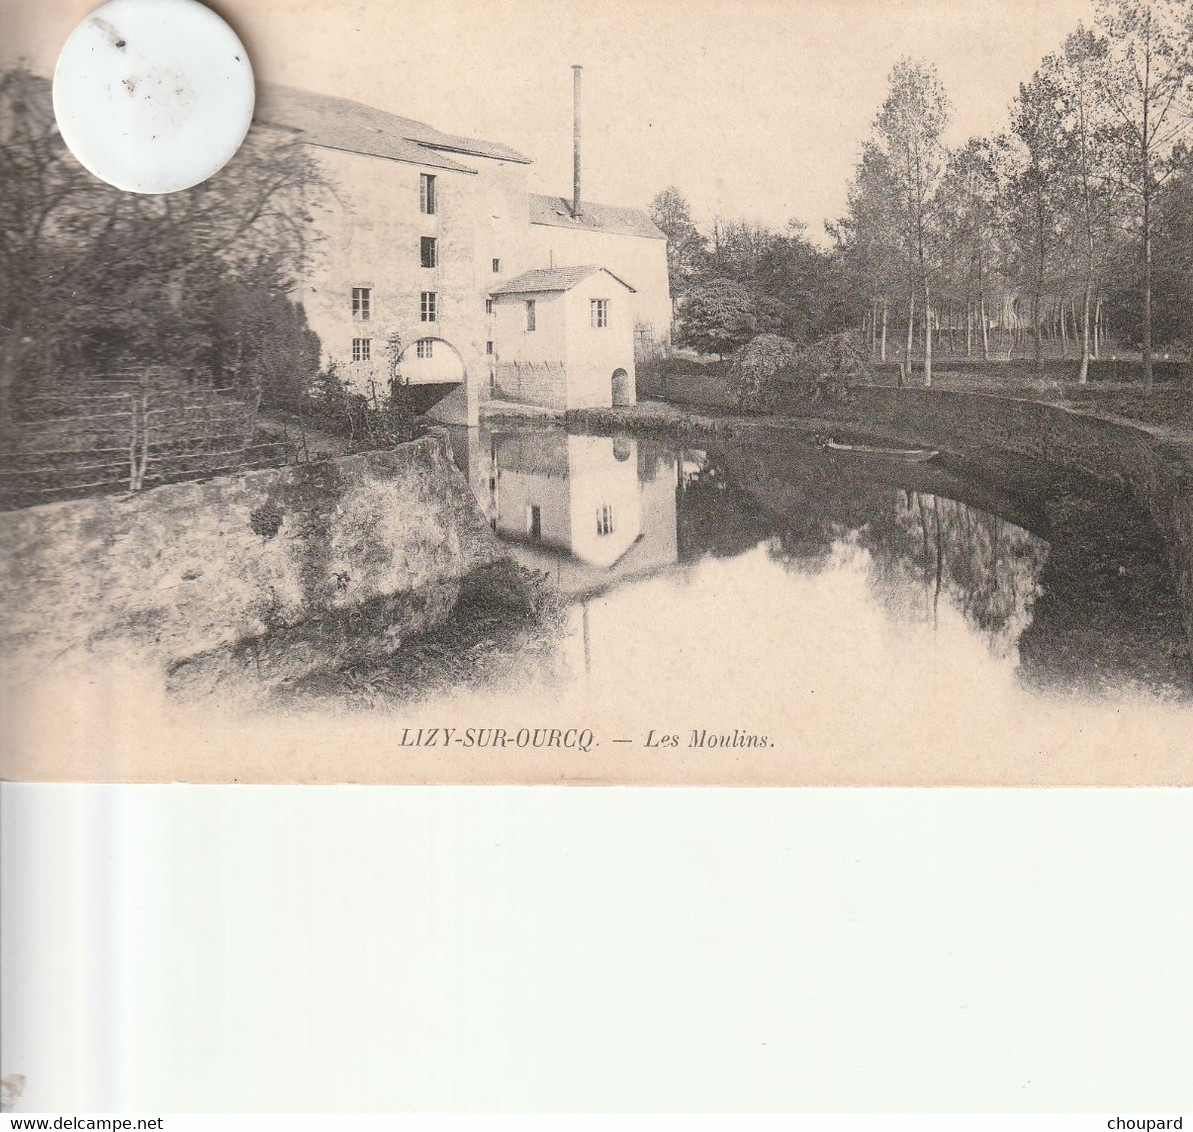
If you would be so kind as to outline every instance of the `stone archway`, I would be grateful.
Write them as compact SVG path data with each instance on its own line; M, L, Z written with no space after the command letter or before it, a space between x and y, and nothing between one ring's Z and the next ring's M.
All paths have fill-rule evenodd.
M618 368L613 372L611 380L612 394L612 403L614 407L631 405L634 401L633 385L626 369Z
M466 379L466 369L462 356L453 344L443 338L427 336L410 343L403 350L398 360L399 373L403 384L414 385L434 385L458 384Z
M467 382L468 374L461 354L453 344L442 338L428 336L409 343L399 356L398 365L400 395L411 412L426 414L443 423L475 423L475 418L469 418Z

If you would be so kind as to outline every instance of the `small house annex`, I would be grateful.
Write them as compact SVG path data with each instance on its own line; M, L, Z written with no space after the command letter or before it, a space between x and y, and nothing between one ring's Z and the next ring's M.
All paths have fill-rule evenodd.
M532 269L494 289L493 328L496 342L501 344L489 392L498 399L562 409L632 404L635 400L633 304L634 287L599 265Z

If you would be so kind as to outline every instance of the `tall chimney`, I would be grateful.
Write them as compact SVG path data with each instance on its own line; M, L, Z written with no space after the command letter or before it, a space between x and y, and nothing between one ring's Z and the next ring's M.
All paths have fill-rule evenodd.
M572 213L574 217L579 217L581 197L581 77L582 66L573 64L574 88L574 119L573 142L573 190Z

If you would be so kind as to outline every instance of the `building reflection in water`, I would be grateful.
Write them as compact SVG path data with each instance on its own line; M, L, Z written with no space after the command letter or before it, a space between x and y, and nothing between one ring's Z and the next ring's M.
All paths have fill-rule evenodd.
M581 599L673 565L678 559L676 495L677 471L675 455L631 437L582 436L540 426L500 428L457 428L450 432L454 456L492 527L521 565L549 575L563 594Z

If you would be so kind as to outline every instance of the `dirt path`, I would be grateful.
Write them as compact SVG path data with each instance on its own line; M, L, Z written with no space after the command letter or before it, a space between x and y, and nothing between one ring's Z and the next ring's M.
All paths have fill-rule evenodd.
M259 411L257 415L257 427L282 439L286 439L298 444L300 452L308 459L314 460L341 456L349 453L351 448L347 439L300 423L296 417L274 411Z

